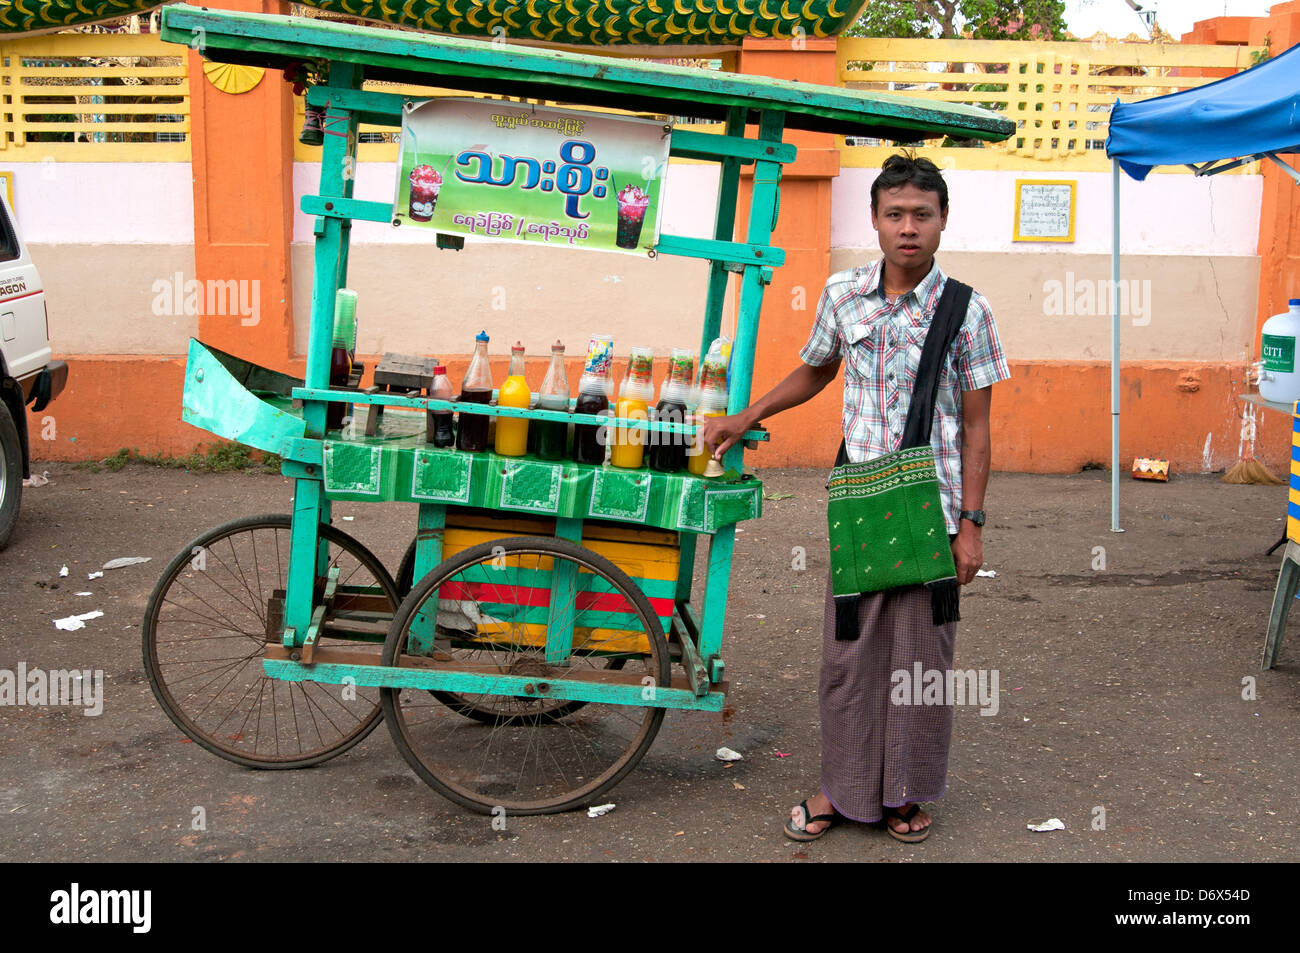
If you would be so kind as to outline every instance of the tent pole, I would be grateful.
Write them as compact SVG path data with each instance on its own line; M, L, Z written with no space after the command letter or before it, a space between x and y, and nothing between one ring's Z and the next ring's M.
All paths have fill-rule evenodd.
M1121 170L1117 159L1112 159L1113 196L1112 201L1112 259L1111 263L1112 321L1112 371L1111 375L1112 451L1111 532L1124 532L1119 526L1120 418L1120 196Z

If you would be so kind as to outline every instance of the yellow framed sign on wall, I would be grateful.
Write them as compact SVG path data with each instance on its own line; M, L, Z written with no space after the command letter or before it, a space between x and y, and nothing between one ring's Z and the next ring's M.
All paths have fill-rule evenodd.
M1074 242L1076 195L1077 182L1073 180L1053 180L1017 179L1015 183L1015 206L1013 232L1013 241L1056 242Z

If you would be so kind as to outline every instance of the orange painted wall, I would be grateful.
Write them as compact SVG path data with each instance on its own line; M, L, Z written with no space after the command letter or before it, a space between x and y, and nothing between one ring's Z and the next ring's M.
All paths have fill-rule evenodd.
M1261 163L1263 185L1258 252L1260 256L1260 274L1256 332L1270 316L1287 310L1287 302L1290 297L1300 297L1300 186L1270 160ZM1300 1L1271 6L1268 17L1256 18L1251 25L1250 44L1262 44L1268 36L1273 54L1281 53L1300 42ZM1299 155L1282 156L1294 168L1298 166Z
M221 91L205 79L204 61L195 49L188 52L188 66L192 116L191 137L194 198L195 264L199 281L259 281L261 318L255 326L243 326L240 315L200 315L200 339L233 354L271 367L293 356L293 315L289 252L292 235L292 155L293 115L291 90L280 71L267 71L254 89L237 96ZM282 0L217 0L212 7L247 12L290 14L290 5Z
M839 155L832 135L791 130L784 138L800 150L797 161L783 170L779 215L771 243L786 252L786 263L775 270L773 282L765 291L756 349L751 402L762 396L797 366L799 352L807 338L817 303L830 269L831 179L839 174ZM795 50L790 40L746 40L739 58L739 72L830 85L837 84L835 41L807 39L802 50ZM779 423L801 434L828 433L833 454L839 440L837 428L842 406L842 394L831 386L814 400L785 412ZM752 173L742 176L736 235L743 240L752 188ZM816 445L802 440L803 453L766 450L783 459L800 458L809 466L808 447Z
M35 469L39 461L100 459L128 446L146 454L180 455L217 438L180 421L184 357L65 356L71 371L67 390L41 414L28 413ZM993 461L996 470L1050 473L1075 472L1089 462L1110 462L1109 365L1104 362L1011 362L1012 379L995 386L992 411ZM1241 367L1222 364L1144 363L1124 365L1121 460L1145 455L1171 460L1173 473L1201 472L1206 435L1211 434L1211 469L1222 470L1237 461L1241 405L1236 396L1243 391ZM838 419L842 380L835 381L819 399L829 405L828 413L818 416L788 412L768 420L772 442L745 458L755 467L829 466L838 442ZM1272 411L1258 412L1257 457L1281 476L1289 472L1290 418ZM448 360L448 372L455 381L465 373L468 361L462 357ZM536 387L545 371L545 362L540 359L529 364L528 379ZM300 359L276 367L301 377L305 363ZM497 381L503 380L508 359L502 355L492 367ZM55 440L39 439L48 417L54 420ZM567 368L573 381L581 370L576 360ZM367 368L374 367L375 356L366 356Z

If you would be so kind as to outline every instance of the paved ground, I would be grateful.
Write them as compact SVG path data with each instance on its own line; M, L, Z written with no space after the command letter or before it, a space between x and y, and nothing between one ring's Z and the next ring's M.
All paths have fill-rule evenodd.
M108 677L102 716L54 708L0 707L0 859L87 860L341 859L470 860L1097 860L1128 861L1297 860L1300 719L1300 614L1274 671L1260 672L1259 661L1278 560L1262 553L1282 532L1286 488L1226 486L1213 477L1182 477L1165 486L1124 482L1123 536L1109 533L1109 477L1094 471L1066 477L995 474L987 501L986 565L999 573L966 590L956 666L999 673L997 714L958 709L948 795L934 806L935 835L917 848L896 844L879 827L842 827L811 846L792 845L779 831L790 806L816 789L819 754L816 688L825 565L822 472L768 470L766 514L739 536L724 651L732 690L725 715L670 713L649 756L611 795L618 809L597 820L582 814L508 819L505 832L443 800L414 776L382 727L355 749L317 769L265 773L236 767L185 741L156 704L142 671L139 629L149 590L168 559L199 532L237 516L287 510L292 486L278 475L200 474L134 465L113 474L48 464L51 484L26 491L19 529L0 561L0 668L102 668ZM415 523L412 507L349 504L336 508L344 526L394 567ZM152 561L87 581L86 574L117 556L150 556ZM52 619L95 609L105 612L77 632L56 631ZM1030 833L1026 822L1061 818L1065 831ZM712 756L724 744L746 758L729 768ZM807 570L791 569L794 546L807 547ZM191 830L195 807L206 813L207 830ZM1246 678L1254 679L1254 699L1242 698Z

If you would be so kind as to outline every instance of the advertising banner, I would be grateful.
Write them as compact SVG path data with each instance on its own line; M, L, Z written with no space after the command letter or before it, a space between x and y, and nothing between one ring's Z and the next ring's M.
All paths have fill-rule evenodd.
M408 104L403 114L394 221L446 233L642 255L653 249L658 237L672 127L659 121L485 99L446 98Z

